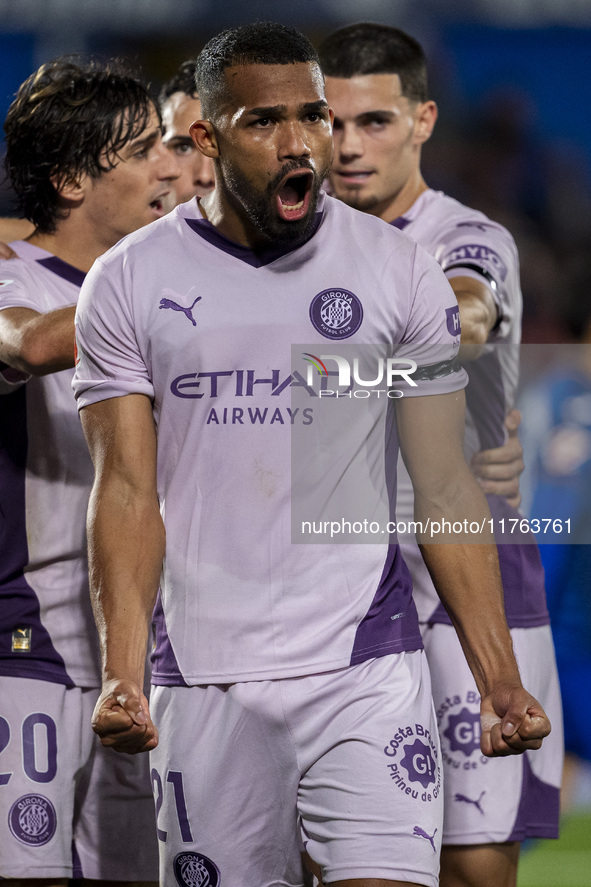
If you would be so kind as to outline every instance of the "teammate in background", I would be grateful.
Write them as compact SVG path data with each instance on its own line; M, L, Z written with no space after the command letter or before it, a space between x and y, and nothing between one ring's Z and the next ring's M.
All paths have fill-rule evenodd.
M93 261L125 235L163 215L163 203L178 172L174 158L162 145L160 119L145 87L130 74L113 66L99 67L65 58L44 65L21 86L6 118L6 167L23 213L36 227L26 241L12 243L20 257L0 264L0 384L1 440L0 509L3 519L0 541L0 875L7 885L34 884L64 885L73 876L104 883L156 881L158 868L152 792L145 763L105 753L87 726L100 686L100 658L89 598L85 516L93 469L77 417L71 389L74 361L74 314L80 286Z
M195 60L184 61L178 71L163 86L160 92L159 99L163 128L163 144L174 154L180 173L176 180L171 183L170 192L163 200L164 207L169 210L195 196L202 197L214 187L213 162L201 154L194 145L189 133L189 128L193 122L201 118L201 108L195 85ZM33 232L33 226L25 219L0 218L0 258L11 258L14 254L7 246L9 241L25 239Z
M502 446L505 437L504 418L513 405L518 369L514 345L520 341L521 301L518 259L513 239L504 228L440 192L429 189L421 174L421 148L430 136L437 118L436 104L428 98L426 63L422 48L413 38L389 26L361 23L343 28L326 38L319 52L326 79L327 100L334 111L335 159L330 177L332 193L344 202L381 219L412 237L437 259L456 294L460 310L462 344L485 346L480 358L468 364L466 448L469 454ZM410 570L433 682L434 698L443 753L445 804L441 882L446 887L508 887L515 884L520 844L526 837L557 837L562 743L560 707L553 650L538 548L527 543L498 545L506 612L523 680L549 712L555 729L539 754L493 762L479 754L478 690L467 668L450 619L438 597L415 542L400 546ZM413 519L413 488L401 465L397 517ZM518 516L504 498L488 496L494 520Z
M189 132L192 123L201 118L201 107L195 84L196 60L187 60L180 67L177 73L164 84L159 96L163 125L163 143L176 157L181 173L174 184L172 194L174 201L170 208L195 196L202 197L214 188L213 164L210 158L204 157L194 144Z
M291 345L309 341L321 349L344 333L351 344L438 342L446 360L424 370L421 386L396 403L399 439L412 474L422 479L419 500L426 513L487 515L484 498L461 454L464 374L451 359L460 341L450 322L458 307L437 262L400 233L320 193L332 156L331 119L317 56L304 36L284 26L260 23L222 33L208 43L198 61L198 86L205 117L190 128L198 149L215 163L216 189L200 201L184 204L143 232L137 232L96 263L84 286L77 314L78 354L75 389L97 473L89 513L92 590L103 652L104 688L93 722L104 744L126 752L152 751L163 881L266 887L302 883L297 830L326 883L356 887L436 883L441 816L438 752L430 689L408 575L396 545L293 545L290 527L291 423L312 424L319 399L292 363ZM425 556L457 625L482 695L484 754L508 754L539 746L550 727L541 707L522 689L504 617L494 545L424 546ZM376 427L354 422L337 471L351 474L356 453L372 438L398 448L392 412L383 410ZM143 653L159 584L151 703L155 721L141 692ZM304 418L285 406L298 391L313 404Z

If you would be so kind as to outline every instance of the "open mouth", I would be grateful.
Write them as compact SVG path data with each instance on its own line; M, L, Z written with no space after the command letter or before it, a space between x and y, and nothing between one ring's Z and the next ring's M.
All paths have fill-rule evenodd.
M159 197L150 202L150 207L159 215L163 215L165 211L163 203L163 197Z
M289 174L280 185L276 197L278 210L281 218L286 221L296 221L306 216L310 205L310 198L313 181L313 171L301 171L297 170Z

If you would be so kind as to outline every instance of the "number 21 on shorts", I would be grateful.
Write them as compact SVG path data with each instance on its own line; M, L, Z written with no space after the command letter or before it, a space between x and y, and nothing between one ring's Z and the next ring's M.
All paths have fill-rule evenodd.
M154 790L157 831L158 840L164 843L168 840L168 832L158 827L158 819L164 799L164 790L173 791L175 806L180 833L183 843L193 843L193 838L187 813L183 783L183 772L168 770L166 777L166 786L164 786L160 775L156 769L152 769L151 774L152 786Z

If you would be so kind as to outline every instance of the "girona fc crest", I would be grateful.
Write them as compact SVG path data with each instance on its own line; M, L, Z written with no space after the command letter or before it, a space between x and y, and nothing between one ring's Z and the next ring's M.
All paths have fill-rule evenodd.
M209 859L201 854L191 851L185 851L176 856L173 864L175 877L179 887L220 887L220 873L216 865Z
M314 297L310 306L310 320L317 331L327 338L337 340L348 338L358 330L363 320L363 309L359 298L351 292L344 289L336 288L322 291Z
M56 811L51 801L41 795L31 794L19 798L13 805L9 813L9 826L13 836L22 843L31 846L41 846L48 843L55 834L57 823Z

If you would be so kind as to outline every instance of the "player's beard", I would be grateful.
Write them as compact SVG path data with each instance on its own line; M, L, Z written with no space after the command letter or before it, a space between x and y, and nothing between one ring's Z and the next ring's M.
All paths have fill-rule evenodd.
M268 184L264 192L257 190L245 173L234 168L226 168L222 167L221 171L228 195L236 207L242 209L256 230L264 239L279 245L295 245L306 240L313 231L319 193L330 168L330 164L319 171L305 160L294 160L285 164L279 172ZM301 219L294 221L286 221L279 216L276 207L276 195L280 184L290 172L306 168L312 171L309 206L306 215Z

